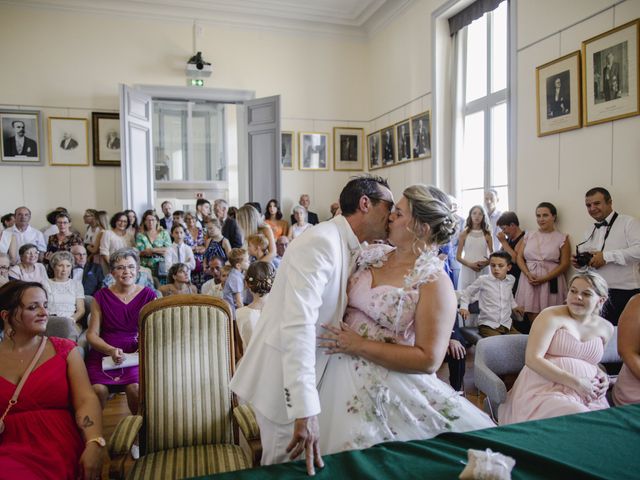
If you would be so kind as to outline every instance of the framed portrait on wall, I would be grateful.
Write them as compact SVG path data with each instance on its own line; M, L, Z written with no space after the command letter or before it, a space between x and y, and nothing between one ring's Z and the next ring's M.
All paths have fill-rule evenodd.
M281 169L286 170L293 170L295 163L295 147L294 143L295 139L294 132L288 131L281 131Z
M412 159L411 139L410 128L410 121L406 120L395 125L397 160L398 163L409 161Z
M364 168L364 130L361 128L339 127L335 127L333 131L334 135L334 170L339 171L362 171Z
M537 135L542 136L580 128L582 124L581 106L580 51L576 51L547 63L536 68L537 129Z
M48 117L49 165L66 166L84 166L89 165L88 130L88 120L83 118L53 117Z
M639 42L640 18L618 27L582 42L583 88L583 106L584 124L588 126L640 114L640 98L639 94L640 70Z
M92 112L92 129L93 151L93 164L97 166L120 166L121 160L121 149L120 122L118 113L100 112Z
M8 111L0 111L1 147L0 155L1 163L10 164L41 164L43 159L40 147L40 111Z
M381 167L380 149L381 139L380 135L380 131L378 131L368 135L367 138L368 163L369 170L374 170Z
M328 170L329 162L328 156L329 148L329 136L327 133L305 132L299 133L299 146L300 170Z
M419 159L431 157L431 140L430 117L430 111L426 111L411 118L412 152L412 159Z
M396 157L395 140L395 136L394 127L390 126L381 130L381 154L382 166L389 166L394 164Z

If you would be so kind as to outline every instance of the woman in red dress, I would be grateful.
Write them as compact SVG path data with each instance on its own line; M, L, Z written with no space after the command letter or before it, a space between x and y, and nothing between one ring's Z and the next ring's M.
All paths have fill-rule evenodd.
M0 411L5 412L20 380L31 362L44 338L46 343L42 354L24 385L15 404L4 417L4 431L0 435L0 479L99 479L105 442L102 436L102 421L100 404L90 384L83 361L73 342L65 339L44 337L48 318L46 292L38 282L11 281L0 288L0 314L5 334L0 346Z

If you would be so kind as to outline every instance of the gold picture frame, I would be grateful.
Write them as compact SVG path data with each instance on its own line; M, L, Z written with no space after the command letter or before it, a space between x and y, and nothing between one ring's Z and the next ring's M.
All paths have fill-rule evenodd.
M294 170L296 162L297 161L296 156L295 133L292 131L281 131L281 158L280 165L282 170Z
M334 171L362 171L364 168L364 131L362 128L342 127L334 127L333 131L334 151Z
M412 151L412 159L422 159L431 157L431 114L430 110L428 110L412 117L411 118L411 136L412 141L411 145Z
M412 160L411 123L410 118L396 124L395 124L396 156L397 163L405 163Z
M386 167L394 165L396 162L396 152L395 129L393 125L380 130L381 140L380 148L381 166Z
M582 42L583 96L583 124L589 126L640 114L640 18L627 23Z
M329 161L330 147L329 134L324 132L300 132L298 141L299 155L299 170L329 170Z
M48 132L49 164L53 166L89 166L88 119L84 118L58 117L48 117Z
M582 128L581 69L581 51L575 51L557 59L536 67L536 81L537 133L539 137L576 129Z
M380 131L376 131L367 135L368 168L370 170L374 170L382 167L381 162L380 152L381 138Z

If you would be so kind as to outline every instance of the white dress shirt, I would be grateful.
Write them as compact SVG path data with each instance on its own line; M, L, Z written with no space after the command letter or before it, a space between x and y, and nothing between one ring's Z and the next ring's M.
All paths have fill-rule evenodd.
M605 246L603 256L606 264L596 270L607 282L609 288L616 289L630 290L640 288L640 221L628 215L620 214L619 213L611 228L605 244L604 239L608 227L604 226L599 228L589 227L585 233L584 238L589 240L578 247L580 252L597 252L602 250L603 242ZM612 212L605 220L609 225L615 212Z
M38 250L41 252L46 252L47 246L43 233L29 225L24 232L19 230L15 224L12 228L13 235L16 236L17 248L19 249L22 245L30 243L36 245Z
M511 328L512 323L511 316L512 311L517 305L513 296L512 288L516 278L508 274L504 280L499 280L490 274L477 278L474 282L461 292L460 297L460 308L467 309L470 302L477 296L479 303L478 325L484 325L496 329L501 326Z
M195 258L191 247L184 243L180 244L173 243L168 249L164 257L166 269L170 269L173 264L180 263L184 263L193 271L196 266Z

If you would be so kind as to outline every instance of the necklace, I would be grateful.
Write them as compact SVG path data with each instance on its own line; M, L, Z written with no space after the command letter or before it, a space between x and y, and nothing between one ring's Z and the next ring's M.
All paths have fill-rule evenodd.
M112 290L113 293L125 303L129 303L127 302L132 298L135 291L135 290L129 293L123 293Z

